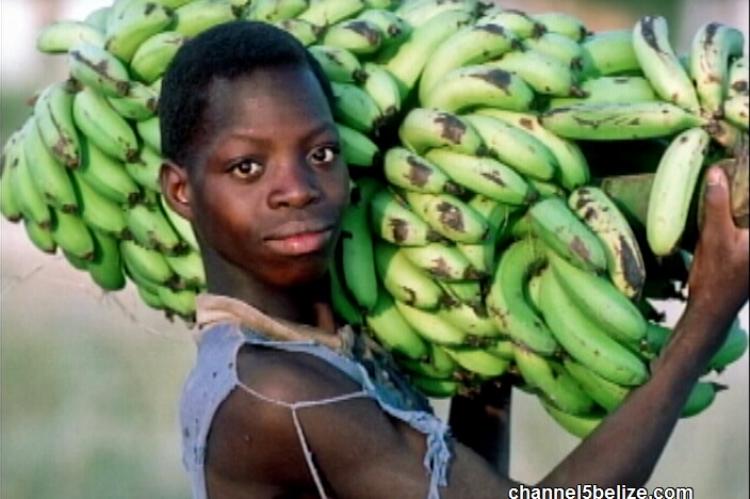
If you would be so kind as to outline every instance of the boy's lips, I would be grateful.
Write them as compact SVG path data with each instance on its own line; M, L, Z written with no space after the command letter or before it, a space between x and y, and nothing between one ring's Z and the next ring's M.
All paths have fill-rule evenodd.
M290 222L279 227L272 235L265 238L265 242L274 252L285 255L292 256L318 252L325 248L333 232L333 225L328 223L314 222Z

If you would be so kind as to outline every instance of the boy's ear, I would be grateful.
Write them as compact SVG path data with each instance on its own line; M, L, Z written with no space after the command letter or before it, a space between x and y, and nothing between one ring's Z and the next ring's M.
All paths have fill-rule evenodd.
M191 192L186 169L179 166L171 161L167 160L162 165L160 172L160 179L161 191L170 207L178 214L187 220L192 221Z

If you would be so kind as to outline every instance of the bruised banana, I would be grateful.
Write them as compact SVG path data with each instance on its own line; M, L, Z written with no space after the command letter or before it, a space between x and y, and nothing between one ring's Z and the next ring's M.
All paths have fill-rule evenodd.
M399 136L404 146L418 154L422 154L429 149L439 147L446 147L454 151L472 155L477 155L485 150L480 136L471 125L457 115L441 111L422 108L415 108L406 115L399 129Z
M741 31L718 23L713 22L702 26L694 36L690 53L690 75L694 81L699 100L704 111L716 116L721 114L722 104L726 96L731 60L742 55L744 46L744 36Z
M488 64L494 67L516 74L536 92L540 94L563 97L583 95L576 82L577 78L574 74L572 69L558 59L538 51L532 49L523 51L513 51L506 54L500 59Z
M139 152L138 157L128 162L124 163L125 169L133 180L148 191L153 192L160 192L160 182L159 178L163 160L161 156L148 146L144 145Z
M5 149L6 161L4 176L10 175L10 186L18 202L18 207L25 220L31 221L43 228L50 228L52 224L52 218L51 211L35 184L26 159L24 149L25 136L33 124L33 120L28 120L22 129L11 136Z
M327 31L322 41L324 45L343 48L348 50L354 54L364 56L372 54L378 51L381 47L384 36L378 25L363 19L351 19L331 26Z
M582 47L578 43L563 35L552 32L547 32L538 37L527 38L523 40L523 47L527 50L533 50L554 58L577 74L588 72L589 68L585 68L585 54Z
M366 80L367 75L356 56L344 48L321 45L316 45L309 48L308 50L319 63L323 71L332 82L341 83L361 83Z
M417 0L412 2L404 2L400 8L396 10L396 13L413 26L419 27L441 15L447 12L460 11L472 14L477 10L477 0Z
M160 205L168 220L173 228L182 240L187 243L192 250L200 253L200 249L193 229L189 221L173 211L163 196L159 196Z
M381 66L371 63L366 63L363 68L367 75L366 79L361 87L367 92L378 107L383 117L387 119L397 115L401 107L401 98L397 82L389 72Z
M466 121L478 132L491 156L510 166L523 175L542 180L549 180L553 178L557 169L557 162L551 151L541 142L531 134L518 127L493 117L476 114L471 114L461 117Z
M143 42L138 48L132 58L130 65L131 71L134 77L145 83L150 84L162 77L177 52L185 42L187 40L185 36L175 31L165 31L154 35Z
M157 292L158 296L165 310L175 313L179 316L188 321L194 320L196 297L196 293L192 290L175 290L165 286L157 286Z
M442 236L431 228L403 202L386 189L373 196L370 208L370 220L373 231L384 240L400 246L422 246L428 243L442 240Z
M420 79L419 96L421 101L425 100L432 89L445 75L454 70L469 65L482 64L498 57L512 49L517 42L515 36L499 24L488 22L464 28L451 36L441 43L427 62Z
M633 47L640 66L661 99L674 104L693 114L699 113L700 107L697 94L690 78L676 56L670 44L667 21L663 17L645 16L637 22L633 32Z
M499 357L481 348L473 348L469 347L457 348L446 347L446 351L458 365L467 371L477 374L484 377L496 377L506 372L511 363L507 360Z
M439 317L434 313L415 308L395 300L396 307L408 324L425 340L440 345L450 346L451 345L461 345L464 341L466 337L466 333Z
M384 159L384 171L386 179L392 184L407 190L425 193L437 194L441 193L454 194L461 194L464 190L436 165L424 158L402 147L394 147L386 152Z
M217 25L233 21L237 18L235 8L229 0L195 0L181 6L174 11L176 19L172 29L187 37L193 37L210 28Z
M310 22L318 26L325 27L331 26L341 21L355 16L360 12L365 9L366 6L363 0L322 0L311 2L307 9L297 16L298 19Z
M578 267L596 272L601 272L607 269L606 255L602 244L593 232L580 221L561 198L552 197L541 200L531 207L528 213L532 226L532 231L550 248Z
M530 134L548 148L555 158L557 166L557 178L562 186L569 190L588 183L590 179L590 171L586 159L578 145L574 142L559 137L544 127L537 116L532 114L520 113L496 109L483 108L477 111L477 114L494 118L509 124L526 133Z
M647 328L647 323L636 306L606 279L581 269L569 263L553 252L549 256L550 265L561 287L566 293L568 297L591 322L601 330L609 334L618 341L625 342L638 342L646 336Z
M385 47L400 45L408 37L412 30L412 26L402 18L393 12L382 8L371 8L360 13L357 19L367 21L377 26L383 35L382 45Z
M129 73L126 66L112 54L101 47L87 43L78 43L68 53L69 69L72 77L99 93L111 97L122 97L128 94L130 87Z
M488 233L489 228L485 219L464 202L455 196L447 194L428 194L405 191L404 196L407 202L412 208L432 229L451 241L470 244L482 241Z
M533 200L534 194L525 180L510 167L491 158L468 155L452 151L448 149L433 149L426 154L425 158L438 166L458 184L464 187L468 190L482 195L499 202L514 205L528 204Z
M568 200L568 205L589 228L597 235L603 246L607 259L607 271L612 282L619 291L629 298L636 299L641 296L646 279L646 268L638 242L627 220L613 201L599 188L586 186L579 188L572 192Z
M474 280L467 280L450 282L448 281L437 280L435 281L444 292L443 300L443 304L447 307L460 304L465 304L475 308L482 308L484 300L482 293L482 287L480 281Z
M485 15L485 16L477 21L477 25L496 24L502 27L520 39L525 39L543 34L545 29L541 24L533 19L525 13L518 10L508 9L503 9L498 12Z
M205 271L201 257L199 253L195 251L187 251L187 252L175 255L165 255L165 259L170 267L180 278L184 286L193 289L201 289L205 287L206 283Z
M128 3L127 7L119 14L108 20L105 48L122 62L129 63L140 45L152 36L165 30L174 20L174 12L171 8L152 2L135 0Z
M92 259L86 262L86 269L95 283L103 289L109 291L116 291L125 288L126 280L122 268L122 261L117 238L107 234L102 233L96 230L91 231L94 247L94 254Z
M429 352L429 347L422 337L408 324L397 308L389 293L380 291L375 305L371 311L367 313L365 320L369 329L379 342L391 351L395 352L409 359L420 360L428 356Z
M309 22L301 20L294 18L296 19L288 19L274 23L275 26L287 32L293 36L306 47L308 47L316 43L318 43L321 35L321 28Z
M28 219L24 219L23 222L26 233L29 239L36 248L45 253L54 255L57 249L57 245L52 236L50 228L45 228Z
M723 112L727 120L734 125L747 132L750 127L750 100L747 93L743 95L737 95L726 100L723 104Z
M262 22L272 23L295 18L309 7L309 0L255 0L251 5L244 17L249 20L264 21Z
M386 289L394 298L407 304L422 309L432 309L437 307L441 299L442 292L440 287L423 271L416 267L405 255L403 249L378 240L375 244L374 258L377 272Z
M576 104L593 103L613 103L624 104L656 101L658 99L650 83L644 77L630 76L611 77L605 76L584 81L580 88L585 97L577 97L555 98L550 100L549 108L569 107Z
M105 37L103 31L87 23L78 21L65 21L58 21L44 27L37 36L36 41L36 47L40 52L50 54L59 54L66 53L73 47L80 43L86 43L100 47L103 47L105 43Z
M663 155L656 172L650 193L646 224L648 243L655 255L662 256L670 254L676 250L685 228L690 206L710 141L708 133L701 128L692 128L675 137Z
M428 355L425 360L413 360L408 358L398 359L398 364L406 370L411 375L415 374L421 376L437 379L449 379L453 377L458 366L451 356L447 354L445 348L429 342L427 344Z
M749 71L749 63L748 56L742 56L744 57L739 57L731 64L728 79L727 97L732 98L741 95L747 96L749 91L748 81L750 78L748 71Z
M639 386L647 380L649 375L646 365L638 356L599 329L587 316L583 314L560 285L555 272L546 272L542 278L540 293L540 305L545 321L551 329L556 339L570 356L584 366L592 370L609 381L625 386Z
M159 92L154 89L139 82L132 82L128 96L115 98L111 97L107 99L109 103L119 115L126 119L140 121L154 117L157 111L159 96Z
M405 257L414 265L439 280L450 281L459 281L477 279L482 276L477 272L470 263L456 248L439 243L433 243L424 246L412 247L405 247L400 250Z
M541 355L551 355L557 351L558 345L551 332L527 301L525 289L528 281L533 273L539 269L546 262L546 255L544 249L538 241L531 239L526 239L514 243L504 251L497 266L486 301L489 314L496 322L500 331L508 335L516 342Z
M87 138L108 155L123 161L128 161L136 156L138 149L138 142L134 132L129 123L114 110L105 97L89 88L85 88L75 95L73 103L73 114L76 125Z
M640 66L633 47L633 30L616 30L597 33L586 38L582 43L585 60L595 76L609 76L629 74L640 71Z
M627 140L653 138L671 136L689 128L705 125L703 118L666 102L654 101L655 102L617 103L584 103L562 108L554 109L543 114L540 119L543 126L561 137L578 140Z
M573 15L560 12L548 12L530 16L533 20L539 23L545 28L546 32L556 33L567 37L576 42L582 41L588 35L588 30L582 20Z
M470 337L483 340L487 338L495 338L500 336L501 334L496 324L481 306L472 306L465 303L460 303L453 305L441 308L438 313L441 318L467 332Z
M2 156L2 166L0 166L0 212L5 219L11 222L17 222L23 218L20 205L20 201L17 196L19 195L14 191L11 177L12 173L7 154L7 144Z
M334 98L333 112L335 117L344 124L364 133L377 132L377 130L382 124L383 116L379 108L376 103L365 90L355 85L347 83L343 83L331 82Z
M184 243L169 223L159 206L152 207L139 203L128 208L125 213L128 228L136 241L146 248L157 250L166 254L177 254L184 249Z
M523 79L511 72L498 68L492 62L484 65L468 66L453 70L443 76L432 88L421 102L426 107L451 112L457 112L481 106L516 111L524 111L529 110L534 99L534 91Z
M81 161L80 142L73 118L73 94L70 90L67 82L61 82L50 85L38 98L34 106L34 118L44 143L51 154L61 163L70 168L77 168Z
M110 157L104 153L88 139L83 138L81 142L83 161L76 171L80 178L101 195L119 205L134 203L141 198L142 193L140 188L129 175L121 162Z

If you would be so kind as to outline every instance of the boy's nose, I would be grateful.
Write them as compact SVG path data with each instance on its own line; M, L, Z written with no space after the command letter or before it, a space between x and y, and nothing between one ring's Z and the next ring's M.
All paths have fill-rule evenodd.
M271 208L291 207L292 208L302 208L320 199L321 195L321 190L317 177L310 167L305 164L304 160L297 160L279 168L275 177L275 184L269 196L269 204Z

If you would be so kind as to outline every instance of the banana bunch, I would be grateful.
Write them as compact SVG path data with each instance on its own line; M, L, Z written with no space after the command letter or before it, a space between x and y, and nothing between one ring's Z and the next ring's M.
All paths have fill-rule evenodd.
M688 55L678 57L670 45L666 20L645 16L633 29L592 33L581 20L563 13L530 14L475 0L117 0L80 21L59 21L43 29L36 42L40 52L67 55L71 79L48 86L34 100L32 116L5 142L0 173L0 212L9 221L22 222L32 243L46 253L60 252L105 291L121 290L130 279L145 304L191 321L197 294L206 287L199 246L190 223L171 210L160 193L161 144L158 108L162 77L179 48L190 38L215 25L238 20L265 21L289 32L305 45L331 81L338 132L353 181L350 204L342 219L342 235L329 273L332 302L339 318L361 328L388 349L419 390L435 398L473 391L479 383L500 377L534 394L554 420L574 435L585 436L635 388L649 379L649 363L659 355L670 336L648 299L674 295L663 290L685 281L684 234L705 165L746 147L748 124L748 64L740 31L713 22L699 29ZM591 152L594 142L602 150L628 139L655 145L658 155L654 175L626 193L610 189L597 175L606 169ZM749 337L736 323L709 368L718 373L745 353ZM697 384L682 414L687 417L706 409L724 386L704 379ZM645 230L631 222L633 204L642 212Z

